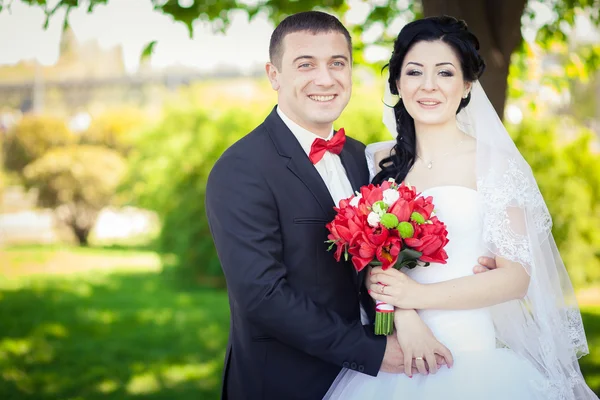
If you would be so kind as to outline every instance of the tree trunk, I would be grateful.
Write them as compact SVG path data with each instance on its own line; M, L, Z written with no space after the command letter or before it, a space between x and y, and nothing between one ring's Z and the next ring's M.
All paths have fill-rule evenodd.
M87 247L89 243L88 242L88 237L90 232L90 228L81 228L75 224L71 226L71 227L77 239L80 246Z
M486 69L481 79L481 83L499 116L503 117L507 91L507 81L511 57L513 53L521 43L522 39L521 30L521 19L527 0L422 0L423 10L425 16L449 15L464 20L468 24L469 28L477 37L480 43L480 52L486 63Z

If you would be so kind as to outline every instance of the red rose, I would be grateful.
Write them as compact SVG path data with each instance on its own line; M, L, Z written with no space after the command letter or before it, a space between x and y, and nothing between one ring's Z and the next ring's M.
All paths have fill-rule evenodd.
M371 183L370 185L361 187L361 193L362 197L367 207L371 207L374 203L383 199L383 191L380 186L376 186Z
M409 221L410 217L412 213L412 203L400 198L388 209L388 213L391 213L397 216L399 222Z
M410 247L424 254L419 258L421 261L445 264L448 257L444 249L444 247L448 242L446 226L436 216L431 219L432 224L424 224L418 225L418 229L415 229L415 233L414 237L405 239L405 244Z
M360 271L372 261L376 254L377 247L369 242L364 231L357 236L356 244L349 248L348 252L352 255L352 261L354 266L357 271Z
M414 187L409 188L408 186L403 183L399 186L398 190L401 199L403 199L406 201L411 202L415 199L417 195L416 190Z
M388 236L384 244L378 247L376 252L377 258L382 264L382 269L387 269L395 264L398 259L398 256L401 250L402 242L400 238L395 236Z
M419 197L414 201L413 205L413 211L419 213L423 216L425 220L429 220L434 209L433 198L430 196L425 198L423 197Z

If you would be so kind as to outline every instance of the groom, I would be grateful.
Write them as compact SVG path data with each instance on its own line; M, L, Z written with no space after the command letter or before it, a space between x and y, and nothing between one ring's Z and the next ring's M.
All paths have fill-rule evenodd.
M351 39L349 33L335 17L321 12L310 11L293 15L283 20L272 34L266 71L272 87L278 94L278 104L262 124L228 149L216 163L209 177L206 192L206 208L211 231L227 282L231 314L231 327L224 371L222 399L321 399L343 367L374 376L380 371L399 373L403 371L403 357L395 336L374 336L372 326L363 326L361 319L366 322L369 300L351 263L334 261L333 254L326 251L326 224L334 218L333 206L369 181L363 144L344 135L343 129L334 133L332 125L349 101L351 92Z

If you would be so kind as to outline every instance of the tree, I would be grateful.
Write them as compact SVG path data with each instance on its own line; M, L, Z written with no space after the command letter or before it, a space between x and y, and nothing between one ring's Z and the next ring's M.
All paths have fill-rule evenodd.
M35 187L39 190L38 205L45 207L56 208L58 216L65 224L71 228L80 244L84 246L88 244L88 236L94 225L100 211L110 203L117 187L126 170L126 165L124 160L117 151L98 146L80 145L74 145L52 149L26 167L24 171L25 182L28 187Z
M383 0L365 2L370 9L365 21L359 24L347 24L354 36L356 61L361 63L363 51L367 44L362 42L360 34L375 24L390 26L400 15L411 19L422 16L449 14L466 21L481 41L483 54L489 67L481 82L498 113L502 117L506 98L508 73L512 54L521 49L522 38L521 31L522 24L535 18L537 8L546 7L555 18L541 27L538 32L538 41L556 40L566 42L570 29L575 25L575 16L585 11L596 25L600 25L600 0L417 0L413 1ZM313 9L320 9L335 13L343 19L350 6L343 0L308 0L298 1L276 0L261 0L257 1L237 0L209 1L195 0L188 6L177 0L150 0L157 11L165 14L186 25L192 36L194 21L210 21L216 29L225 30L230 21L230 11L244 10L251 18L264 11L274 23L278 23L282 18L292 13ZM72 9L81 6L83 2L72 0L49 1L45 0L20 0L26 3L39 6L46 12L47 22L59 9L66 9L67 13ZM92 12L97 5L107 4L110 0L89 0L85 2L88 12ZM392 37L385 32L373 43L388 45ZM151 42L143 53L150 54L155 42ZM0 11L6 2L0 0ZM48 3L55 4L51 8Z
M4 148L6 169L21 174L26 165L40 157L52 148L64 146L75 143L78 139L68 128L65 122L61 118L43 115L27 115L16 125L7 134Z

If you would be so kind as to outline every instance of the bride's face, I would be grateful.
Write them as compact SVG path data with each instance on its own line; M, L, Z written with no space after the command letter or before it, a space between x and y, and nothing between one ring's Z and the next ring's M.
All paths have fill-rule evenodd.
M423 41L417 43L407 52L403 62L399 79L397 83L398 89L408 113L414 118L415 124L436 125L443 125L456 118L456 112L464 95L468 93L471 84L464 81L460 61L451 47L442 41L431 42Z

